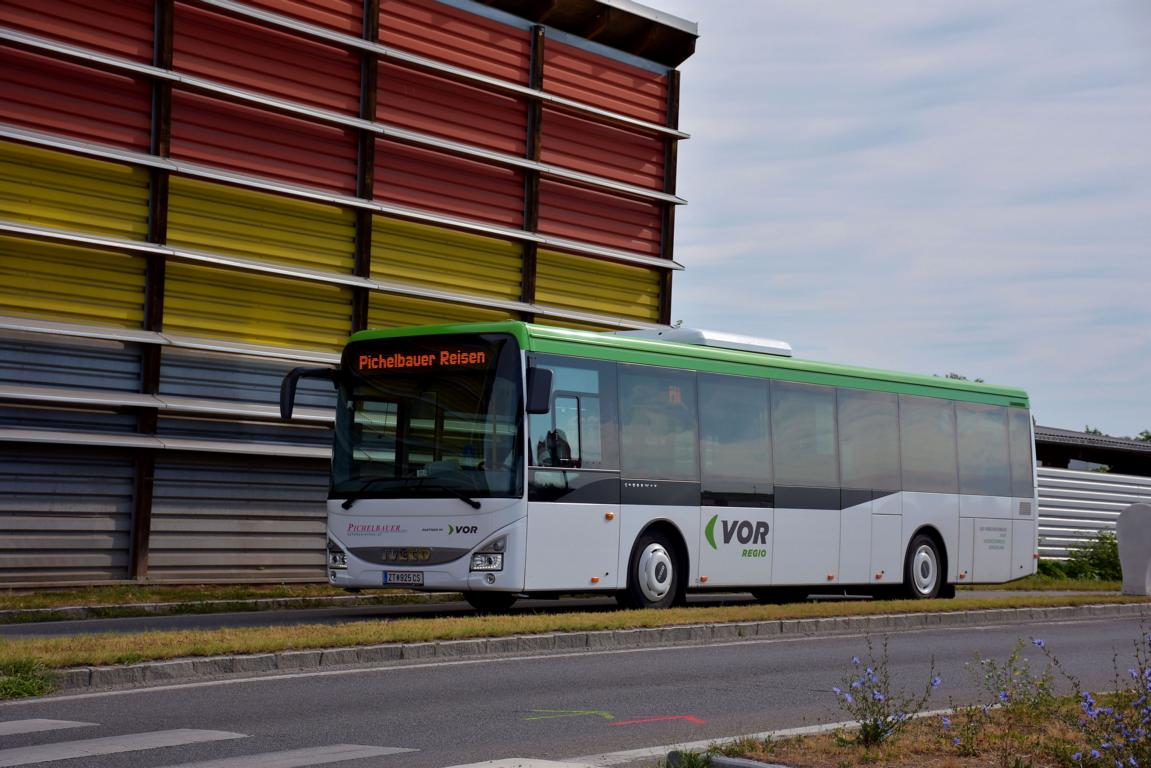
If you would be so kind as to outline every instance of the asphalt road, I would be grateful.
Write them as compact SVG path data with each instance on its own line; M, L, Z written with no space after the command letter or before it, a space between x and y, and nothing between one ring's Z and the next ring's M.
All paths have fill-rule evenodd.
M220 613L56 621L14 624L0 624L0 637L47 637L94 633L282 626L305 623L327 624L415 617L475 615L475 611L466 602L455 602L378 606L338 607ZM619 609L613 598L585 598L554 600L521 600L515 605L514 612L606 611ZM753 603L751 596L745 593L721 594L695 594L689 596L689 604L703 606ZM1061 594L1048 592L1023 593L1019 591L962 591L956 601L956 608L960 610L965 599L1005 596Z
M84 768L144 768L196 764L207 760L314 749L330 755L336 744L378 748L377 755L338 763L343 768L440 768L506 757L565 759L847 719L829 689L851 670L851 655L866 655L866 638L858 636L788 637L720 645L582 653L570 655L447 662L194 684L103 694L86 694L0 704L0 767L32 755L43 765L76 766L78 761L41 760L68 742L136 734L127 740L98 743L135 745L136 750L82 758ZM1043 665L1042 652L1028 641L1038 636L1087 687L1103 688L1113 683L1113 654L1124 670L1141 631L1139 621L1091 621L919 631L891 635L889 669L896 684L920 692L930 678L932 658L943 683L928 708L989 698L970 668L981 657L1006 658L1016 640L1023 639L1025 656ZM9 733L21 727L4 724L41 720L89 723L59 730ZM184 739L213 740L144 749L142 743L176 743ZM416 751L386 755L389 747ZM265 765L289 765L281 758ZM255 766L254 761L222 766Z

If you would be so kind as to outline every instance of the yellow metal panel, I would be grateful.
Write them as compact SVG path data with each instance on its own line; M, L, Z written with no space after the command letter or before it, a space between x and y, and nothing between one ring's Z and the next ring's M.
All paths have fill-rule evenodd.
M316 203L176 177L170 183L167 241L170 245L264 261L350 274L354 266L354 215L352 211Z
M113 236L124 239L145 240L147 233L148 193L148 175L146 170L0 141L0 218L58 229Z
M537 322L542 325L580 330L593 331L619 330L619 327L584 323L570 320L548 317L541 317Z
M376 217L373 222L371 275L377 279L405 283L458 293L518 300L521 294L522 266L522 247L519 243L462 233L446 229Z
M514 318L515 314L505 311L488 309L444 302L401 296L372 293L369 298L368 326L375 328L397 327L415 325L467 322L489 322Z
M540 250L537 257L536 303L543 305L584 311L603 315L654 322L658 321L660 302L661 272L649 268L594 259L587 257Z
M132 328L142 327L144 311L145 260L139 257L0 236L0 314L34 317L74 323L109 325Z
M166 276L164 327L170 333L251 343L330 351L338 350L346 340L351 328L351 289L342 287L180 264L169 264Z

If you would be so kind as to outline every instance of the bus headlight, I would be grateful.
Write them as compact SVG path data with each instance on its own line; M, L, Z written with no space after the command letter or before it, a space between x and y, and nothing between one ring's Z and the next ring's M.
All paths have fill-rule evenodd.
M500 537L481 546L479 550L473 554L471 560L470 571L502 571L503 567L504 551L506 547L506 537Z
M343 549L337 544L329 539L327 544L328 566L330 570L347 570L347 556Z

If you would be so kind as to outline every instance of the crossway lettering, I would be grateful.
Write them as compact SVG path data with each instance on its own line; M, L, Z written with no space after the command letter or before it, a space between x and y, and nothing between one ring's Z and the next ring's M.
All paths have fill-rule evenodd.
M248 734L223 731L191 729L173 729L67 741L29 746L0 749L0 768L11 768L148 750L166 747L174 747L248 738ZM333 744L306 748L243 755L168 765L164 768L306 768L362 759L378 758L417 751L401 747L348 744ZM0 736L13 736L85 727L99 727L98 723L44 719L0 721Z

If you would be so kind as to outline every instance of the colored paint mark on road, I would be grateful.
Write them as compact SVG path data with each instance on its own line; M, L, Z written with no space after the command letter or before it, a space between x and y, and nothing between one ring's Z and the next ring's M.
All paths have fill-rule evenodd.
M679 720L684 720L697 725L701 725L706 724L706 721L691 715L679 715L675 716L660 716L636 719L624 721L615 721L608 724L614 726L635 725L666 721Z
M614 720L614 716L610 712L593 710L566 710L534 709L531 716L524 718L529 721L570 717L597 716L607 720Z

